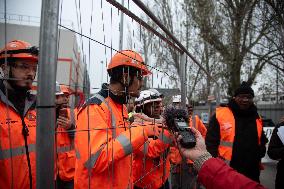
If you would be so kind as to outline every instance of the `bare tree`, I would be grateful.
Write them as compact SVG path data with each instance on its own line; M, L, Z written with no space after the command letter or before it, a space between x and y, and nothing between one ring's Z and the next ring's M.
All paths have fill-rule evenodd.
M282 45L284 42L284 1L282 0L265 0L266 3L270 6L274 13L274 18L276 18L277 27L279 34L280 37L281 35Z
M150 57L152 53L151 51L153 43L154 38L154 34L146 29L140 25L139 26L139 40L142 46L140 52L140 53L144 55L144 60L145 62L148 66L151 71L153 70L153 67L150 66ZM153 27L154 25L154 24L148 17L144 18L142 17L143 20L147 20L146 21L149 25ZM153 82L150 84L148 84L149 86L148 87L153 87L154 75L152 75L151 81ZM147 87L147 78L145 78L144 82L144 86L146 86Z
M248 81L252 84L257 76L261 71L266 63L278 54L277 49L272 45L266 42L265 37L269 32L273 18L267 19L263 19L269 11L263 2L256 0L220 0L216 1L210 0L185 0L189 8L186 14L190 14L196 24L202 38L212 46L215 50L219 52L222 57L222 63L225 64L225 74L228 84L228 94L232 95L233 91L239 86L242 73L242 67L245 64L251 64L252 72ZM246 60L248 56L252 57L256 60L251 59L250 61Z

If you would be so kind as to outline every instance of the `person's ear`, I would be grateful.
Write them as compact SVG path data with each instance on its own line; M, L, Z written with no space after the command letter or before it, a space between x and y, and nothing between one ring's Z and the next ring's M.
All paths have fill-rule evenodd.
M6 65L7 64L2 64L0 67L1 68L0 73L1 77L8 77L9 76L9 72L10 66Z
M0 69L0 78L3 78L4 76L4 72L1 64Z

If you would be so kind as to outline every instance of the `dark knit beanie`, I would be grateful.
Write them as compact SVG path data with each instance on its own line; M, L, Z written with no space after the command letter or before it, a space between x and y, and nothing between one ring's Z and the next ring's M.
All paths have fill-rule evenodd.
M247 82L243 81L240 86L240 87L236 89L234 93L234 97L240 94L249 94L253 96L254 98L254 93L253 89L249 86Z

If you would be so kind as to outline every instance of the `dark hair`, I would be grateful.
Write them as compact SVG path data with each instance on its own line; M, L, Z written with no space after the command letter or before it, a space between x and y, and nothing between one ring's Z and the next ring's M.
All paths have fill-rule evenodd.
M110 83L122 82L120 81L123 79L123 75L124 73L128 73L130 77L130 81L133 81L134 76L135 76L139 73L139 69L135 68L136 67L126 66L120 66L116 67L110 70L108 70L108 73L110 77ZM130 83L131 85L131 82Z

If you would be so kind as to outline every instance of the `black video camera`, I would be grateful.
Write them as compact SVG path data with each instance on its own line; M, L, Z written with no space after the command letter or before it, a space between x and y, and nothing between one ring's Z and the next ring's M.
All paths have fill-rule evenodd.
M191 148L195 147L196 143L196 139L194 134L190 128L189 127L189 122L188 124L189 118L188 113L187 111L183 109L178 109L173 107L170 107L166 108L163 115L166 121L166 124L169 130L174 133L177 132L178 132L178 134L182 136L182 138L180 142L181 146L185 148Z

